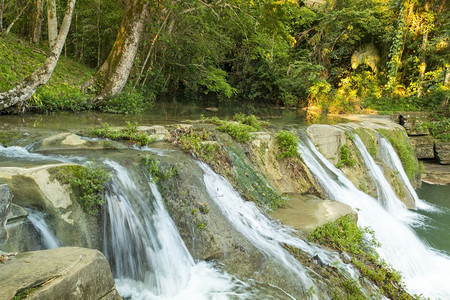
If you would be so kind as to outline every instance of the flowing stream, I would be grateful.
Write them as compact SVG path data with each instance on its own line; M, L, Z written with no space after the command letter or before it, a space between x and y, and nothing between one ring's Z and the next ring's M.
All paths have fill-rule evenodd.
M231 297L242 299L249 297L248 285L214 268L212 264L204 262L195 262L184 244L175 225L164 207L161 196L155 184L150 181L145 192L135 184L135 180L127 169L113 161L106 161L116 174L106 195L108 204L108 210L110 226L110 238L105 239L109 244L105 248L116 277L117 289L122 296L134 299L227 299Z
M286 244L294 247L300 249L311 256L318 255L325 264L337 266L343 274L355 278L358 273L351 267L343 263L336 254L307 243L296 236L293 230L274 221L266 217L256 206L253 202L244 201L227 180L213 171L209 166L201 162L197 162L204 172L204 180L208 193L232 225L252 243L256 247L266 255L280 264L288 271L298 278L299 289L306 291L313 289L317 291L318 288L312 277L308 275L304 267L287 251L283 248L282 244Z
M374 230L376 238L381 244L379 251L380 255L396 269L401 272L408 289L414 293L421 294L434 299L450 299L450 278L447 273L450 268L450 261L448 257L434 251L422 242L408 224L386 210L379 201L357 189L345 175L326 159L314 146L309 139L299 145L299 150L304 161L318 182L330 198L349 205L358 212L358 222L360 226L369 226ZM366 151L364 145L359 145L362 152ZM408 214L407 209L403 207L405 214ZM401 205L396 206L396 212ZM396 201L394 198L388 201Z
M55 235L53 234L48 225L45 221L43 213L40 212L35 210L29 209L27 209L28 213L28 218L35 228L40 234L45 247L45 249L49 249L56 248L60 246L60 244Z

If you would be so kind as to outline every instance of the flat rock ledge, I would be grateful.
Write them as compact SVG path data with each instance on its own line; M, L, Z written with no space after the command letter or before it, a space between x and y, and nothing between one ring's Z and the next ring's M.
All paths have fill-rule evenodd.
M76 299L92 300L96 299L109 300L122 299L116 290L114 280L108 262L102 253L96 250L84 248L70 247L65 247L48 250L21 253L0 265L0 299L12 299L16 294L26 291L30 294L22 299L63 299L67 300Z

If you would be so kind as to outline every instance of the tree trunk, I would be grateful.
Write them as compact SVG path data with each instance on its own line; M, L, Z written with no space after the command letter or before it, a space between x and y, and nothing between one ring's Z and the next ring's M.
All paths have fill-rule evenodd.
M69 0L67 4L65 15L61 27L60 31L55 44L45 62L41 67L32 74L16 85L15 87L8 91L0 94L0 111L17 104L21 105L31 97L39 86L47 83L57 63L66 39L69 30L72 17L76 0Z
M29 0L26 4L14 19L9 25L5 31L4 34L4 36L8 35L13 26L20 18L24 12L31 1L32 0Z
M32 39L33 43L38 44L40 43L42 34L42 27L43 7L43 1L41 0L36 0L36 10L34 26L33 33L33 37Z
M4 32L3 31L3 14L4 4L4 0L0 0L0 33Z
M99 69L94 76L93 82L87 83L97 89L94 104L98 105L102 104L105 100L121 92L127 81L137 52L144 27L144 22L146 18L148 9L148 0L127 0L125 5L125 10L120 29L115 42L111 50L107 59Z
M58 33L57 25L56 4L56 0L47 0L47 10L48 30L48 35L49 45L50 49L52 49L56 42L57 37Z

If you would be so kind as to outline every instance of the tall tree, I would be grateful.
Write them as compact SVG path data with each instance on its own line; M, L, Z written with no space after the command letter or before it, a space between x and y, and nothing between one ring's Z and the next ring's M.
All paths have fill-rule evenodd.
M68 0L64 18L55 44L43 65L37 70L18 84L13 88L6 92L0 93L0 111L17 104L21 105L27 101L35 92L38 87L48 82L57 63L65 42L70 26L76 0Z
M93 102L97 105L101 105L106 99L121 92L127 81L137 53L148 11L148 0L125 0L125 9L120 28L113 46L107 59L99 69L94 76L92 84L96 90L96 96Z
M43 10L44 4L42 0L36 0L36 8L34 24L32 41L37 44L40 43L42 32L42 26Z
M48 30L48 34L49 44L50 50L55 45L58 34L57 24L56 5L56 0L47 0L47 14Z

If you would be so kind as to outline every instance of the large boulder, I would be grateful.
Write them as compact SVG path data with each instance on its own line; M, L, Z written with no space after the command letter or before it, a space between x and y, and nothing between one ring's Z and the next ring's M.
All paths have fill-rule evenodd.
M23 296L28 295L25 299L63 299L67 300L74 299L111 299L121 299L116 290L114 280L110 268L106 259L103 254L96 250L81 248L58 248L49 250L22 253L4 262L0 269L0 299L11 299L15 296Z
M450 142L436 142L435 147L436 157L439 163L447 165L450 164Z
M52 168L58 168L68 164L53 164L30 168L8 167L0 168L0 183L5 183L9 185L14 195L14 203L26 208L31 208L45 213L45 219L49 226L64 246L79 246L100 249L102 245L101 238L102 237L100 220L84 213L81 207L76 200L75 196L69 185L60 183L59 181L52 177L51 172ZM28 251L36 249L35 245L25 243L24 239L29 240L25 234L12 237L4 250L19 252Z

